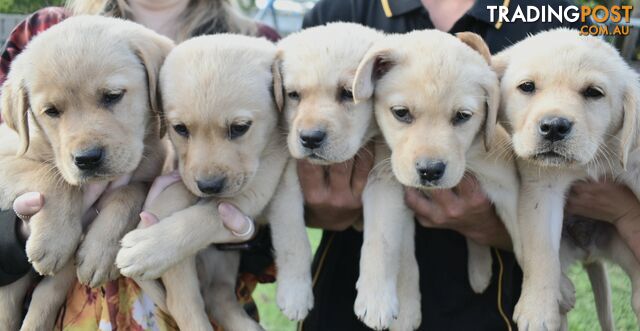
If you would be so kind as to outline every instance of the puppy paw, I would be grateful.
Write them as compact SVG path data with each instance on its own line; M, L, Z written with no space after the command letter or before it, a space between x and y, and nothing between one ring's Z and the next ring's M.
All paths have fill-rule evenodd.
M389 328L390 331L409 331L416 330L420 327L421 323L421 304L419 296L417 300L407 300L405 298L400 298L400 300L406 300L401 303L398 318L392 322Z
M314 303L312 287L310 277L303 277L306 278L302 280L296 279L278 279L277 294L277 303L284 315L291 320L296 321L300 321L304 319L312 308Z
M55 274L70 260L77 246L78 241L70 238L60 238L59 234L50 233L43 232L32 232L26 243L26 253L29 261L38 273L46 276Z
M523 288L523 292L515 308L513 317L518 326L518 330L525 331L553 331L560 330L561 324L561 320L559 310L559 304L557 296L547 291L528 291Z
M146 280L157 279L168 269L181 259L176 255L180 247L176 247L176 241L165 240L160 231L156 231L160 228L160 224L152 227L130 231L121 241L121 246L116 258L116 265L119 269L121 274L128 277Z
M386 282L383 287L367 286L366 282L362 278L358 280L356 287L358 291L354 306L354 310L359 319L369 327L376 330L380 330L387 329L396 319L398 315L399 305L396 290L396 285L392 282Z
M573 283L566 275L562 274L561 288L560 286L561 292L560 309L561 313L566 314L573 309L576 301L576 292Z
M115 260L119 247L117 243L106 243L94 241L89 242L85 240L81 244L76 254L77 279L83 284L93 288L99 287L108 281L115 279L120 275L115 264Z

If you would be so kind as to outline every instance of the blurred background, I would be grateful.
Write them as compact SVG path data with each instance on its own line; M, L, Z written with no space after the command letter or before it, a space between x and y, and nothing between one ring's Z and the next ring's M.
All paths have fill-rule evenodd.
M273 27L283 36L301 29L303 15L319 0L230 0L246 15ZM577 331L588 330L598 330L599 328L591 287L586 274L579 264L571 268L570 277L575 284L577 305L569 314L569 329ZM610 265L608 267L614 303L614 314L617 330L639 330L637 321L630 304L630 282L626 275L618 267ZM65 0L0 0L0 43L4 44L6 38L14 27L30 13L47 6L61 6ZM254 298L257 302L263 327L270 331L291 331L296 330L296 324L287 320L280 312L275 302L275 284L263 284L258 286L254 294ZM621 50L622 55L637 69L639 56L638 39L640 24L640 10L634 9L630 35L624 37L608 38L608 40ZM597 4L602 4L607 6L632 3L629 1L622 1L618 0L606 1L582 0L575 3L593 6ZM308 234L314 250L320 242L321 230L308 229Z

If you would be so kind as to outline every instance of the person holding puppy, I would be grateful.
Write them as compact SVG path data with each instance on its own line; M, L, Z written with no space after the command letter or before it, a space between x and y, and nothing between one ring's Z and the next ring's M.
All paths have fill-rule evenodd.
M522 274L512 253L509 235L475 178L468 176L470 180L463 180L455 189L437 191L428 199L416 190L406 189L405 202L415 213L417 222L422 226L416 228L416 256L420 269L420 284L422 295L422 330L492 330L511 329L515 327L510 317L520 294ZM351 227L362 218L361 192L372 164L358 157L345 163L323 168L301 161L298 169L305 197L307 226L325 229L314 263L314 284L315 308L301 326L303 330L367 330L366 326L358 320L353 311L362 239L362 234ZM481 35L493 54L533 33L561 26L560 22L542 23L506 23L490 21L489 5L508 5L508 1L458 0L452 1L424 0L322 0L305 16L303 28L338 21L356 22L390 33L402 33L420 29L437 29L452 33L468 31ZM640 258L640 240L635 237L640 229L640 203L629 189L619 184L604 181L596 183L576 183L568 200L566 212L614 223L618 231L635 253ZM466 265L466 249L464 236L480 244L494 247L494 277L488 289L483 294L474 294L468 283ZM548 5L569 5L567 1L551 0ZM519 6L543 5L532 1L520 1Z
M244 18L232 9L227 0L166 0L162 1L136 0L72 0L67 2L67 8L53 7L42 9L29 17L14 29L5 46L0 61L0 83L4 82L12 61L34 36L71 15L92 14L120 17L138 22L176 41L182 41L192 36L227 32L263 36L272 41L279 39L278 34L270 28ZM132 280L121 278L108 283L101 288L89 289L78 283L67 297L67 302L57 324L62 327L81 330L96 329L98 325L129 328L137 327L148 328L155 324L171 329L172 322L162 315L139 290ZM24 246L29 234L29 218L37 213L47 201L46 197L37 192L27 192L14 201L13 210L0 210L0 287L23 277L32 268L26 257ZM273 280L273 271L269 268L271 261L270 251L261 248L258 253L245 254L248 258L242 262L248 272L238 281L241 301L249 303L249 310L256 312L249 295L258 279ZM221 215L229 232L229 242L243 242L255 235L253 222L230 204ZM170 175L157 178L149 194L155 195L177 179ZM84 206L87 211L85 218L92 219L99 211L99 201L96 205ZM152 215L144 214L140 226L144 227L153 225L157 221ZM85 201L96 201L87 196L100 196L105 188L85 192ZM125 307L135 302L145 311L141 315Z

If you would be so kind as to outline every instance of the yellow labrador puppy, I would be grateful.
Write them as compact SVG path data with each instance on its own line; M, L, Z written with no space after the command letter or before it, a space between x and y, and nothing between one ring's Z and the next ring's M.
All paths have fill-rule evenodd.
M313 27L290 35L278 43L278 59L274 69L281 73L283 85L274 88L283 91L284 97L278 105L283 108L288 125L287 143L292 156L297 159L305 159L315 164L325 165L343 162L353 158L359 150L371 140L378 132L373 116L371 100L355 105L351 89L355 73L360 61L371 45L382 37L381 32L353 23L332 23L325 26Z
M370 177L365 193L365 241L363 245L356 311L369 326L379 329L411 330L419 327L419 320L411 319L412 315L420 312L420 300L412 292L418 292L418 270L414 254L414 228L413 213L404 205L402 185L417 188L423 191L452 188L462 180L466 171L473 173L478 179L483 189L495 203L497 212L510 229L516 222L518 179L514 159L508 148L509 137L502 127L496 124L499 101L498 79L489 66L490 55L487 46L478 34L460 33L456 37L434 30L389 36L375 44L369 51L358 68L353 88L355 100L375 99L375 117L388 145L380 144L376 146L376 170ZM470 282L474 291L483 292L491 280L491 257L489 249L468 240ZM415 299L409 302L410 306L396 306L396 288L399 297L410 295ZM398 320L392 320L399 308Z
M178 196L192 194L200 198L196 204L189 206L189 202L172 205L175 192L160 196L156 205L165 210L160 216L166 216L158 225L130 232L122 239L122 247L117 257L117 264L124 275L144 279L154 279L162 276L168 293L167 302L170 312L187 317L183 325L189 325L189 314L203 305L184 304L201 300L193 261L188 269L171 268L185 259L192 260L194 255L214 243L224 242L228 232L221 223L218 203L223 202L231 203L256 220L268 220L271 226L278 276L277 302L286 316L294 320L302 320L313 305L310 270L311 251L305 229L302 196L295 167L287 152L278 113L272 96L274 80L271 70L276 54L276 47L267 40L237 35L219 35L195 38L180 45L169 55L161 74L162 97L171 139L179 160L179 169L184 185ZM232 330L244 330L251 327L230 315L234 313L224 308L236 304L233 291L239 256L234 253L216 253L210 249L199 255L206 267L218 274L227 275L226 293L211 293L216 306L222 306L214 318L237 321L228 327ZM190 293L172 290L173 285L184 287L188 278L191 285ZM202 257L210 253L219 258ZM219 263L223 254L226 261ZM200 320L207 317L201 314ZM207 282L216 280L202 279Z
M120 238L136 225L148 184L159 173L164 154L159 138L160 123L156 98L156 78L164 58L173 45L171 41L137 24L117 19L98 17L73 17L38 35L15 60L2 91L2 115L7 124L0 126L0 188L0 204L3 209L9 208L17 196L28 191L42 191L46 200L45 207L30 219L31 234L26 243L27 255L37 273L47 276L36 288L26 317L21 327L25 330L50 330L69 287L77 275L82 283L95 287L120 275L114 264ZM130 183L113 191L84 235L81 221L82 192L94 183L108 182L122 176L130 177ZM14 330L19 328L22 302L33 275L28 275L13 284L0 288L0 329Z
M278 44L278 59L273 70L282 74L282 86L275 86L276 90L283 91L284 98L278 103L284 112L288 126L287 142L291 155L297 159L304 159L316 165L328 165L343 162L354 158L359 150L373 140L381 140L373 114L373 98L368 98L358 103L354 102L352 88L359 63L372 45L383 37L382 33L362 25L351 23L334 23L307 29L284 38ZM376 311L374 306L383 306L399 299L394 296L379 295L381 289L370 283L365 284L358 282L359 292L369 292L371 306L355 310L359 317L370 327L390 326L387 322L381 325L374 322L382 312ZM375 272L381 274L390 266L381 264L375 269L361 269L362 277L374 277ZM408 305L417 298L419 305L419 291L399 297ZM411 317L420 320L420 310L411 312ZM368 216L365 212L365 225L369 224ZM362 202L366 205L371 202L365 198ZM364 233L366 238L369 233L368 229ZM394 212L394 206L388 212ZM377 262L377 255L372 257ZM365 319L364 310L368 313Z
M524 280L521 297L513 314L520 330L558 330L563 324L558 303L561 299L561 241L565 195L572 182L580 179L607 176L625 184L640 198L639 105L640 91L637 74L624 61L613 47L599 38L580 36L576 30L559 29L534 35L493 57L494 66L501 76L502 103L505 124L510 131L521 177L520 199L518 212ZM567 252L563 241L563 253L587 263L606 258L620 265L630 276L633 289L632 303L636 313L640 312L640 276L638 263L615 231L600 231L601 227L593 227L573 243L573 252Z

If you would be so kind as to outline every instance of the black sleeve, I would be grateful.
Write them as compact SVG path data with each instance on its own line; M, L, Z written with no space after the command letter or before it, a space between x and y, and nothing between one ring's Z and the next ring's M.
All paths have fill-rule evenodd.
M5 286L17 280L23 276L32 268L28 261L25 250L25 243L18 236L17 231L18 219L12 210L4 210L0 212L0 286Z
M304 16L302 28L306 28L321 25L332 22L354 22L353 14L354 12L355 1L349 0L321 0L308 12Z

